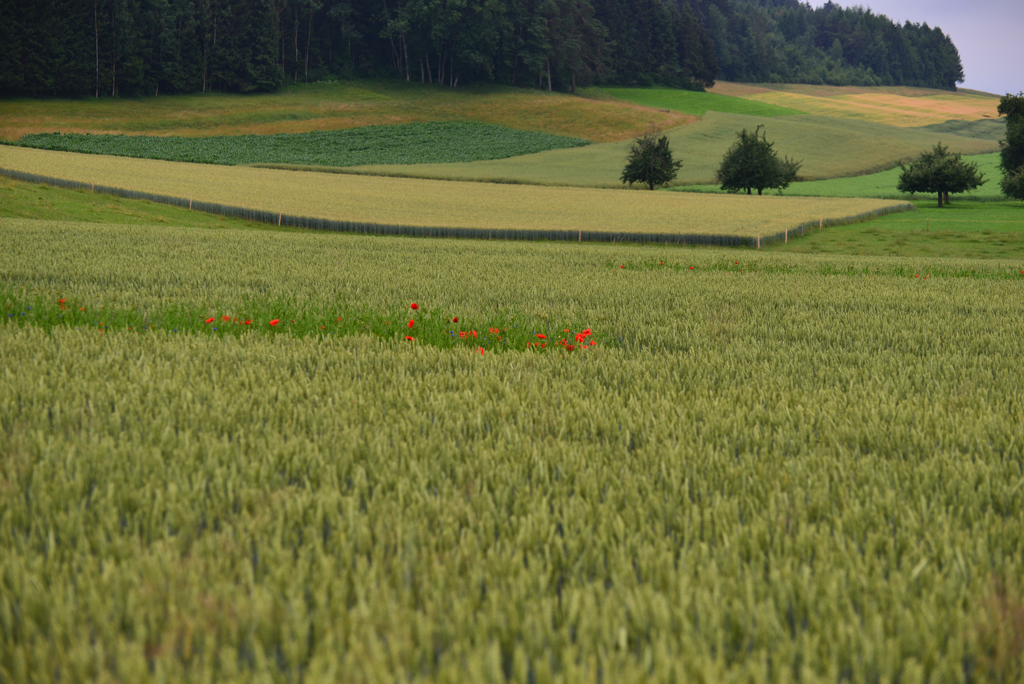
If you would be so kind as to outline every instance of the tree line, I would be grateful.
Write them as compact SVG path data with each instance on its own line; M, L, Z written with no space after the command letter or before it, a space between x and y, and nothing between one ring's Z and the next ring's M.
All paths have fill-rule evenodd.
M716 80L917 85L952 89L964 77L955 45L939 29L908 23L901 26L861 8L845 9L831 3L820 9L785 0L0 0L0 95L61 96L126 96L215 91L244 92L276 90L281 85L345 77L393 77L454 87L469 83L498 83L572 92L592 84L654 85L704 89Z

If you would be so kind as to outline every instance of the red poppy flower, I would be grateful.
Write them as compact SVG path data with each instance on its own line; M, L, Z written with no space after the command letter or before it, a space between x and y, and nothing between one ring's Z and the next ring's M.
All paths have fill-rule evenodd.
M620 265L620 269L624 269L625 267L625 265Z
M66 300L62 298L59 301L60 304L64 304Z
M408 327L411 328L414 326L414 320L410 319L408 323Z
M252 320L248 319L244 321L245 326L246 325L251 325L251 321Z
M584 330L583 329L582 333L584 336L588 336L592 334L592 332L590 328L588 328Z
M81 311L85 311L85 307L81 307L80 310Z
M418 308L418 304L414 302L415 303L412 303L410 308L413 310L417 310Z
M695 267L691 266L690 265L689 270L693 270L694 268Z
M407 341L411 341L414 340L414 337L410 336L405 336L405 338Z
M739 263L738 261L734 261L734 264L738 264Z
M546 335L542 334L536 334L536 338L537 337L541 339L547 339Z
M459 337L461 338L465 338L466 336L466 332L464 331L460 331L459 333Z
M459 320L460 319L456 316L457 317L453 317L452 320L453 323L457 323ZM1021 272L1024 273L1024 271Z
M230 316L224 315L222 317L223 322L224 321L229 321L231 320Z
M205 323L209 324L210 323L211 323L216 319L213 317L209 317L211 318L206 319Z
M577 333L575 337L577 343L581 343L585 340L586 336L581 333Z
M274 326L276 326L279 322L280 319L274 319L269 322L269 325Z
M477 350L480 354L482 356L484 355L484 351L485 351L482 347L478 347Z
M478 335L476 331L475 330L471 330L470 333L475 339Z

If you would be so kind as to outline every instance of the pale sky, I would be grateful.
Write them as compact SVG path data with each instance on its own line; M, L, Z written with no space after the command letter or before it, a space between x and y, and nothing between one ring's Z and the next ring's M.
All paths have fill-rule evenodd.
M1002 95L1024 91L1024 0L871 0L836 0L839 5L846 7L861 5L900 24L907 20L913 23L926 23L931 27L938 27L951 38L959 52L966 80L960 87ZM825 3L820 0L812 0L812 6L820 6Z

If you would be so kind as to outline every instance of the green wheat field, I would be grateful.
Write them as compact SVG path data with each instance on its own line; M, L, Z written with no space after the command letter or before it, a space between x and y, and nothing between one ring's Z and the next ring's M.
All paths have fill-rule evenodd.
M916 196L915 210L818 230L758 250L554 241L517 242L352 235L275 227L166 205L0 178L0 682L699 683L703 684L1021 682L1024 674L1024 217L1020 203L955 198L947 210ZM12 101L0 120L2 136L45 133L63 118L80 134L147 133L155 138L107 143L174 146L160 136L188 136L176 108L195 109L195 129L210 136L357 131L371 118L404 112L403 125L445 120L494 124L542 111L531 132L591 139L595 144L491 160L379 167L386 174L517 180L516 187L205 165L180 174L139 174L171 163L0 147L0 166L32 172L32 159L77 179L76 164L109 169L110 184L188 197L184 176L229 204L383 216L393 204L443 214L456 200L477 202L480 221L521 221L527 196L555 217L572 197L641 225L657 209L703 231L739 211L767 220L766 207L882 205L894 163L941 138L965 152L993 153L992 126L969 122L900 128L867 108L848 121L829 115L844 102L829 89L754 89L749 96L609 89L579 98L495 89L464 94L368 83L286 89L278 96L113 102ZM698 117L668 132L695 185L741 126L764 122L782 154L807 154L807 194L851 199L740 197L600 190L646 115ZM963 103L981 111L988 99L929 94L933 119ZM235 177L284 179L276 185L220 185ZM349 93L354 119L326 100ZM876 100L895 103L906 94L879 89ZM831 155L814 147L828 138L845 152ZM897 124L913 117L884 110Z

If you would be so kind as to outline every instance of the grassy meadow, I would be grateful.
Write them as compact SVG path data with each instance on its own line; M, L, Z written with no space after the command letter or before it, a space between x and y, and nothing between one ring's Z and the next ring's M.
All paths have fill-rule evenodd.
M832 197L865 197L910 200L926 203L927 195L902 193L896 190L901 169L897 167L872 174L815 181L802 181L794 183L784 190L783 194L789 196ZM965 157L965 161L977 164L985 180L982 186L969 193L951 196L954 201L973 200L991 201L1004 199L998 182L1002 177L1002 172L999 168L999 153L990 153ZM670 191L725 193L718 184L673 186Z
M590 145L489 161L357 167L363 174L185 163L0 146L0 167L150 193L299 215L389 224L749 236L896 207L892 165L940 141L977 158L990 181L978 194L989 201L914 199L915 210L817 230L757 250L614 242L463 240L358 235L282 228L141 200L0 179L0 682L134 682L741 683L1024 682L1024 408L1024 203L997 201L993 127L982 94L721 84L710 95L651 89L589 93L587 98L498 88L450 90L370 81L289 88L269 96L199 95L119 101L4 101L0 138L52 131L203 137L340 131L381 123L470 122L595 141ZM803 160L807 178L781 197L617 190L627 140L651 123L664 127L683 166L679 182L706 184L738 129L764 123L779 152ZM369 175L376 173L504 182L500 184Z
M1000 201L981 202L973 201L956 201L938 210L936 202L917 200L915 211L895 216L884 216L866 222L832 227L822 231L807 231L805 237L783 244L773 244L771 249L802 253L895 256L957 257L983 259L1024 259L1024 206L1020 202Z
M786 107L761 103L750 99L713 93L663 88L614 88L606 87L586 89L585 95L589 97L607 96L655 109L666 109L696 116L703 116L709 111L714 111L764 117L789 116L808 113Z
M0 166L10 166L26 172L130 190L284 214L385 225L512 230L715 235L752 237L773 235L818 219L842 219L867 213L900 210L904 205L890 200L770 197L766 198L591 189L448 182L228 166L217 166L57 152L5 146L0 147Z

